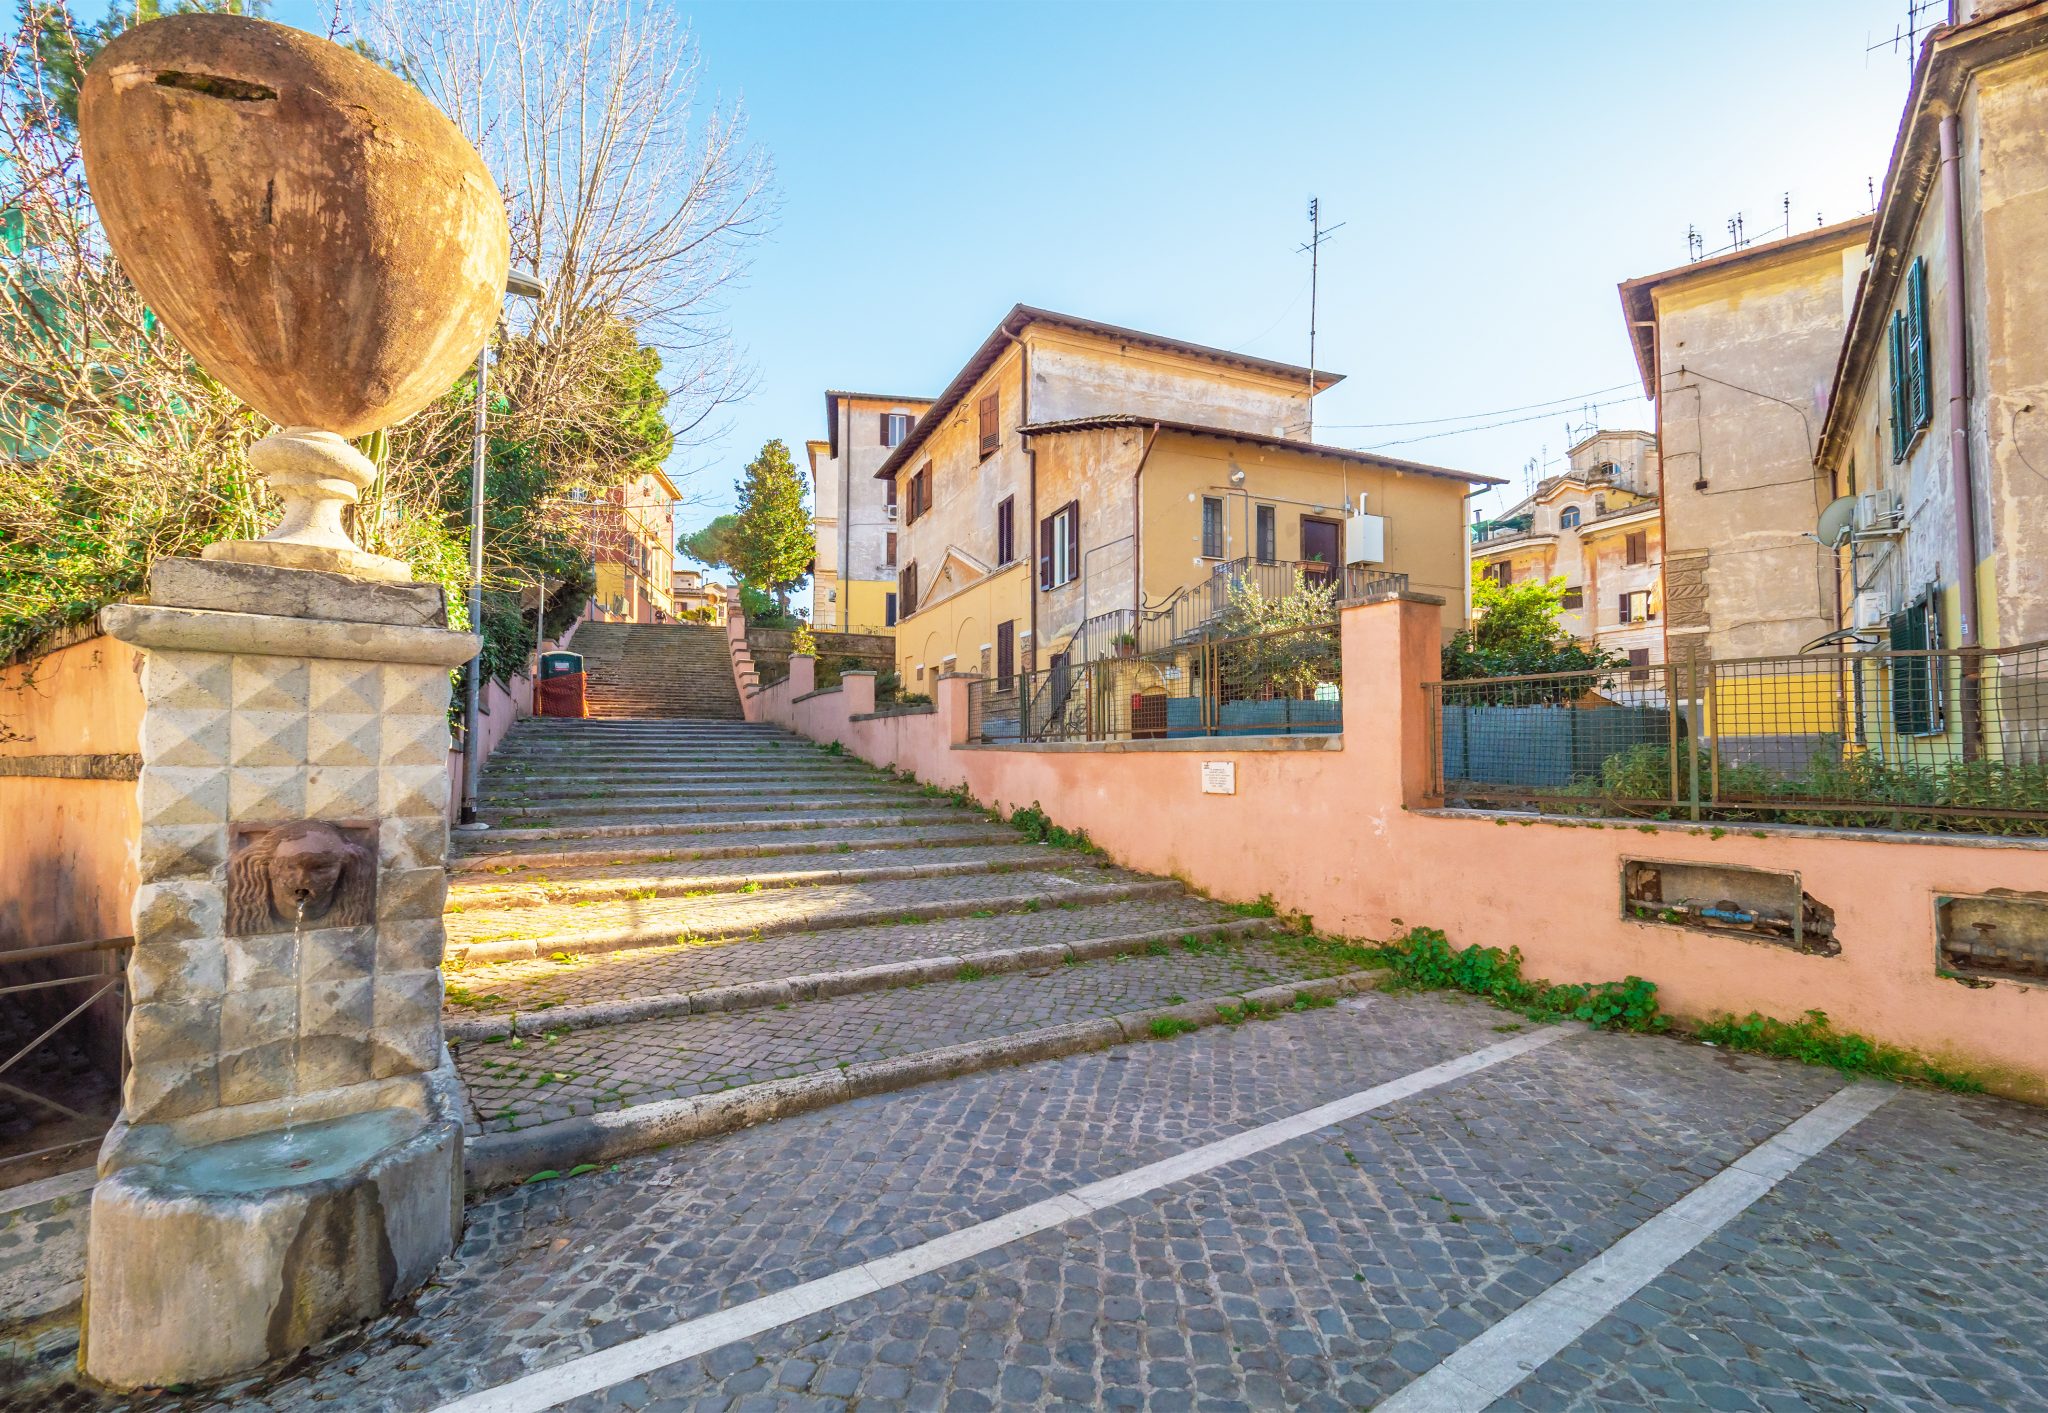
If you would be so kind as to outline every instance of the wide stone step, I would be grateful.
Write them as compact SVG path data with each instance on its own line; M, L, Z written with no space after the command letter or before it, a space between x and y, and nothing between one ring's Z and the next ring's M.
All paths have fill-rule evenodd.
M669 942L968 916L976 912L1086 905L1129 898L1172 896L1183 891L1178 883L1086 865L969 876L778 889L695 898L658 898L471 910L447 916L447 957L464 965L654 945Z
M793 797L755 796L732 798L709 798L687 795L654 795L635 800L620 800L609 790L594 792L594 798L557 800L532 804L495 805L480 799L478 814L493 822L500 818L511 821L563 820L620 814L626 812L704 815L728 813L756 813L765 809L791 809L806 812L857 808L874 809L893 802L909 803L919 797L899 791L892 794L872 787Z
M598 798L643 801L659 798L683 801L704 800L754 799L769 803L822 795L872 795L914 798L922 792L897 782L868 775L809 780L791 779L719 783L698 782L686 770L666 779L640 777L635 781L597 787L570 772L555 780L543 775L500 783L487 790L482 803L491 807Z
M465 878L450 889L448 912L608 900L679 897L701 893L734 892L823 884L969 875L1051 863L1048 849L1019 841L1013 831L1008 844L890 850L851 850L822 857L815 855L776 856L696 861L686 866L671 862L623 865L613 862L528 872L511 880ZM1062 853L1061 858L1079 864L1095 862L1087 857Z
M478 1039L616 1024L658 1016L760 1009L843 994L911 987L985 973L1032 971L1133 952L1163 955L1175 946L1194 948L1269 934L1270 921L1237 917L1189 898L1117 902L1055 916L1017 912L936 924L841 929L619 951L574 958L529 960L475 968L450 979L444 1011L450 1039Z
M616 819L587 820L573 825L539 825L529 822L520 826L493 828L487 834L464 835L469 839L494 841L502 847L525 847L533 841L627 839L651 836L716 835L724 833L777 830L796 831L872 826L956 825L973 816L954 806L889 812L856 809L776 815L754 818L701 815L648 819L643 812L631 812ZM466 853L478 852L484 845L464 845Z
M776 1009L682 1014L458 1044L455 1055L470 1098L468 1176L479 1187L624 1155L930 1080L1176 1034L1206 1024L1239 1023L1262 1011L1304 1008L1373 984L1377 974L1341 973L1322 955L1281 941L1252 940L1178 945L1028 971L978 973L923 985L912 1005L896 990L844 994Z
M611 865L625 867L697 860L805 856L828 853L1014 843L1018 835L1012 829L991 823L950 826L823 828L808 831L770 830L718 834L713 843L695 834L653 835L628 840L608 837L566 840L551 844L523 845L515 842L492 848L492 835L457 834L458 841L480 840L474 847L465 847L449 861L456 878L472 875L507 877L534 871Z

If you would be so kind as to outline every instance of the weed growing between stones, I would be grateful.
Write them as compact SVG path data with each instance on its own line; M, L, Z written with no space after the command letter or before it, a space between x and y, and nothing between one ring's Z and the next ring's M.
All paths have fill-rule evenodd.
M1965 1072L1948 1070L1914 1052L1850 1032L1837 1031L1824 1011L1810 1009L1797 1021L1783 1021L1753 1012L1744 1017L1722 1016L1701 1026L1696 1034L1702 1041L1729 1049L1828 1066L1848 1075L1866 1075L1885 1079L1918 1081L1957 1092L1980 1092L1983 1084Z
M1163 1039L1194 1031L1198 1028L1193 1022L1179 1017L1158 1017L1150 1021L1147 1028L1149 1034L1155 1038Z
M1454 950L1440 929L1417 927L1384 946L1355 948L1361 961L1386 967L1395 974L1388 990L1455 990L1482 997L1536 1019L1576 1019L1597 1028L1652 1033L1664 1030L1669 1022L1659 1014L1655 984L1634 975L1618 982L1562 984L1523 977L1520 948L1501 949L1476 945Z

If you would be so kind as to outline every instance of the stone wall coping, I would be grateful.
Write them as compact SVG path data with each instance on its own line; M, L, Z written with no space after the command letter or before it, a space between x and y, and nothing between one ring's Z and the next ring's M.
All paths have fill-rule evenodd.
M1195 753L1215 756L1254 753L1321 751L1343 751L1341 732L1286 736L1190 737L1153 740L1008 743L956 743L951 749L969 751L1004 751L1030 753Z
M222 652L232 654L350 660L455 668L481 650L477 635L436 628L327 620L122 603L101 609L100 626L108 636L144 649Z
M793 698L791 702L792 705L823 696L840 693L843 689L839 684L830 687L820 688L808 693Z
M849 721L866 721L908 716L936 714L936 704L915 704L913 705L880 709L871 713L857 714L849 717Z
M1827 839L1861 843L1926 846L1931 845L1975 849L2014 849L2048 852L2048 838L1920 831L1915 832L1726 820L1654 820L1624 816L1574 817L1542 814L1532 811L1485 810L1466 807L1411 807L1407 813L1436 818L1490 821L1506 824L1702 835L1719 831L1723 837L1742 836L1806 840Z
M151 566L148 580L150 601L155 605L297 618L441 628L447 627L445 593L439 584L366 581L344 574L274 565L195 559L164 559Z

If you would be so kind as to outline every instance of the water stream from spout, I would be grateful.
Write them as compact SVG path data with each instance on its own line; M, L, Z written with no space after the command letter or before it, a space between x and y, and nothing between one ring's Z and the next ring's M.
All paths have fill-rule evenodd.
M301 971L304 925L307 901L302 897L297 904L292 937L291 975L294 989L294 1001L292 1021L291 1070L287 1080L285 1126L281 1137L288 1168L304 1167L309 1159L290 1159L295 1139L295 1108L299 1088L305 987Z

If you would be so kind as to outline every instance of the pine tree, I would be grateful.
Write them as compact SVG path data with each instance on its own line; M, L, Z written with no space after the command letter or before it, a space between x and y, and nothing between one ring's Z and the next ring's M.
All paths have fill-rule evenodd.
M744 581L773 594L786 614L789 591L808 574L814 552L812 519L804 504L804 484L783 441L776 439L766 442L738 484L738 519L730 543L731 565Z

